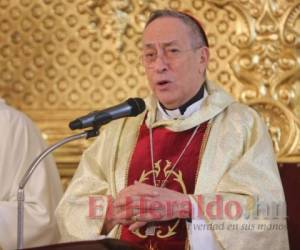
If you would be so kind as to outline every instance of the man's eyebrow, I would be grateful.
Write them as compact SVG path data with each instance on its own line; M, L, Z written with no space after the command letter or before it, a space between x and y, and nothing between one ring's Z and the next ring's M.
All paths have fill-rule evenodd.
M165 47L173 45L177 45L178 43L178 41L177 40L173 40L169 42L160 43L160 46ZM143 47L146 48L153 48L155 47L154 43L147 43L149 44L144 44Z
M178 41L176 40L175 40L162 44L165 46L178 45Z

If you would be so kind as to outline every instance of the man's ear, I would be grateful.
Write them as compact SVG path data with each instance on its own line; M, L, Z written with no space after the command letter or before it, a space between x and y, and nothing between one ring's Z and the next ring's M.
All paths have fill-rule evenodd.
M200 55L199 56L199 72L202 76L206 70L208 64L209 58L209 49L206 47L202 47L199 51Z
M201 55L200 56L200 60L201 64L206 64L206 65L208 64L209 56L209 49L206 47L202 47L200 50Z

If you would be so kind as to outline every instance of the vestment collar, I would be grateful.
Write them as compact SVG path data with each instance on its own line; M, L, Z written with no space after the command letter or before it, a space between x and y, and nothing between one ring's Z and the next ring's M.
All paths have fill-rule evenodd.
M187 117L183 117L182 119L167 119L157 120L157 114L158 110L157 103L158 102L154 95L152 95L145 100L147 109L146 125L149 127L150 125L154 128L160 126L164 126L172 131L182 131L187 130L196 126L215 117L225 109L232 103L235 102L234 98L231 96L224 90L220 87L214 83L210 81L206 81L206 85L207 95L203 100L198 110L194 112Z

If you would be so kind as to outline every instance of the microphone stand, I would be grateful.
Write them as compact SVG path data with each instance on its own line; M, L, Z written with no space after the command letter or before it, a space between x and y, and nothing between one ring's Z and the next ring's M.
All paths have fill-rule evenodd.
M17 195L18 206L17 213L18 211L17 230L17 249L23 249L24 245L24 205L25 195L24 190L25 186L38 165L46 156L57 148L69 142L83 138L88 139L92 137L95 137L99 135L99 127L101 126L95 126L93 129L68 137L58 142L47 148L34 160L24 175L19 184Z

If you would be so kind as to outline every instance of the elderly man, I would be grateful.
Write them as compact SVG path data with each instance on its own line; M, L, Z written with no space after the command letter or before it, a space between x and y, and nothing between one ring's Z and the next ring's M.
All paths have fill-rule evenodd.
M39 132L29 118L22 113L5 104L4 100L0 98L0 132L1 136L0 145L0 181L1 185L0 192L0 249L17 249L17 191L19 183L32 161L45 149L45 144ZM41 164L33 174L25 188L24 221L24 247L30 247L44 245L58 242L59 236L55 219L54 211L62 195L62 188L58 172L55 163L52 158L47 157Z
M128 241L148 249L226 249L288 249L287 233L284 212L272 218L262 208L274 203L281 207L285 205L284 196L270 139L264 125L256 112L244 105L238 103L218 86L206 79L206 72L209 56L207 38L201 26L191 15L169 10L159 10L151 14L143 34L143 63L153 95L146 99L147 109L142 115L113 122L106 127L96 142L84 153L79 167L57 211L60 229L65 240L92 239L102 234Z

